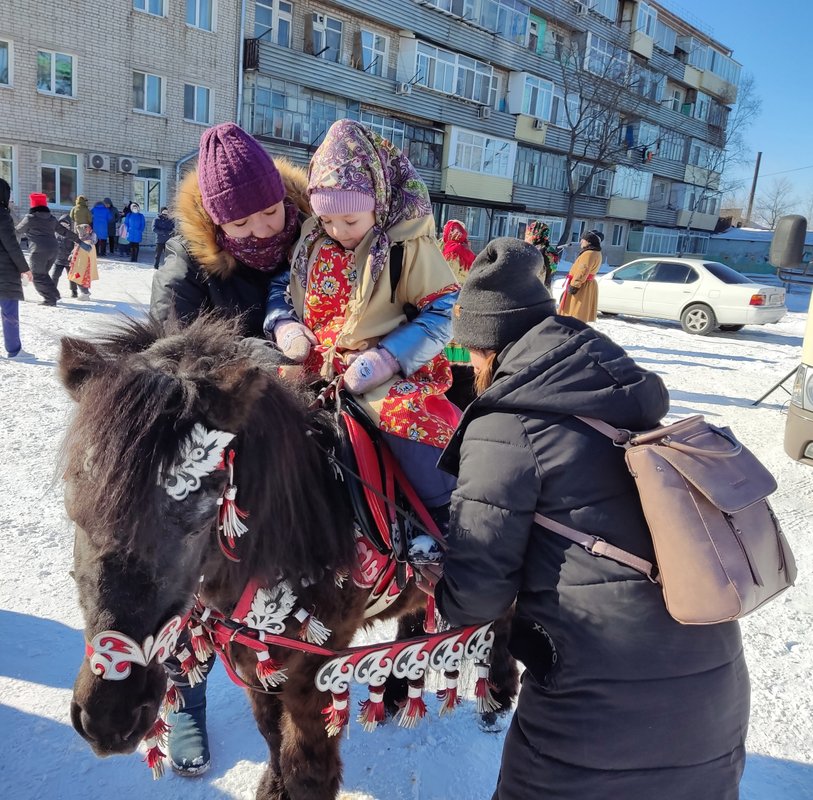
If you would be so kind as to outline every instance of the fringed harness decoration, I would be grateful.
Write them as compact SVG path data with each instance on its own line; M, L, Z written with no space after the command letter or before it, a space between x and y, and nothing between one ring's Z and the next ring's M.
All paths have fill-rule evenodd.
M494 637L490 624L434 632L404 640L335 651L324 646L332 632L310 611L297 604L298 598L291 583L282 579L272 586L255 578L248 582L230 617L199 602L183 616L174 616L153 636L147 636L141 645L123 633L107 630L95 635L85 647L91 670L103 680L124 680L130 675L132 663L146 668L153 660L160 664L174 654L191 687L203 681L205 665L213 653L219 655L231 679L240 686L258 692L278 694L287 679L286 668L271 656L272 647L320 656L327 660L316 675L316 688L331 695L331 703L323 709L327 735L337 736L350 721L349 699L351 682L368 687L368 698L361 702L357 720L369 732L384 720L384 683L390 675L408 680L408 697L395 718L398 724L411 729L427 714L423 695L426 670L442 672L445 686L437 694L442 701L440 715L450 712L460 703L457 681L462 660L473 661L477 675L475 690L478 712L497 709L488 677L488 662ZM173 500L182 501L202 487L201 479L218 470L228 470L228 480L220 499L217 523L221 550L228 559L238 561L237 540L248 534L247 513L238 507L234 470L235 451L228 446L236 435L195 425L181 448L177 464L158 476L158 482ZM357 587L370 589L366 617L379 613L396 599L412 569L397 566L394 553L383 554L357 524L355 528L357 560L350 575L338 571L333 578L339 588L350 578ZM144 759L156 779L163 775L168 726L161 714L143 739L148 749ZM251 649L256 655L256 686L245 681L237 672L230 650L235 643ZM182 697L170 680L161 713L181 708ZM380 503L375 513L397 533L392 513L384 521ZM189 630L189 645L178 648L178 640L184 628ZM290 622L299 630L297 638L285 634ZM323 403L329 387L319 398Z

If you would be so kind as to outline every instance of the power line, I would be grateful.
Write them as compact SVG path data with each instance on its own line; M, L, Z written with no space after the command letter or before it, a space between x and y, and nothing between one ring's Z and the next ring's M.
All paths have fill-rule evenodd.
M768 177L776 175L805 170L809 169L813 169L813 165L808 165L808 166L786 170L772 173L764 174L760 177Z

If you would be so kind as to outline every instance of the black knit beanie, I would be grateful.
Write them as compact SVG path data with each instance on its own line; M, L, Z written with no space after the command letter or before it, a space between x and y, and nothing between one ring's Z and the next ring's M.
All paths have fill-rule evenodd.
M479 254L473 263L453 310L453 337L455 342L465 347L481 350L501 351L547 317L555 314L555 303L536 273L543 268L543 259L535 247L518 239L505 237L493 240Z

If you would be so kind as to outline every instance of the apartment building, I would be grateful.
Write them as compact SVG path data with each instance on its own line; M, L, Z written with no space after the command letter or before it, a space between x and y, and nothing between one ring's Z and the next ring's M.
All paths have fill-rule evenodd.
M201 133L208 125L236 118L240 44L239 16L234 3L223 0L119 0L109 3L3 0L0 16L0 175L11 184L17 213L27 208L29 192L44 191L53 209L69 209L78 193L86 195L91 203L109 196L119 209L128 201L138 201L149 220L171 199L177 174L196 152ZM151 227L148 223L147 243L151 240Z
M333 120L352 116L384 135L406 151L429 185L439 228L448 217L465 220L476 247L497 235L521 235L529 219L546 219L555 238L577 243L583 230L601 228L611 264L645 253L703 253L717 219L720 152L729 107L735 100L740 67L726 47L661 3L625 0L391 0L255 0L248 9L242 123L272 150L305 164ZM577 89L593 80L592 103L606 89L615 143L600 153L590 140L592 127L572 122L587 101ZM568 175L585 186L575 197L568 189ZM573 218L565 233L569 199L573 201ZM600 161L590 162L591 147Z

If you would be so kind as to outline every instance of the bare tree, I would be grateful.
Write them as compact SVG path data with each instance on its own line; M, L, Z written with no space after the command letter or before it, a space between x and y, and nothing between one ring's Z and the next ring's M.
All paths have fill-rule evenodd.
M751 157L746 135L750 127L761 112L762 100L757 94L753 75L742 74L735 101L731 98L713 106L709 111L709 142L692 145L689 155L689 163L694 166L693 181L685 190L690 192L687 208L690 212L685 227L687 235L697 214L707 213L715 198L734 195L743 189L743 179L732 177L736 169L749 162ZM681 247L689 237L684 235L680 243Z
M793 195L794 188L792 182L787 178L775 178L764 192L759 196L756 206L755 216L773 231L779 218L787 214L797 205L798 201Z

